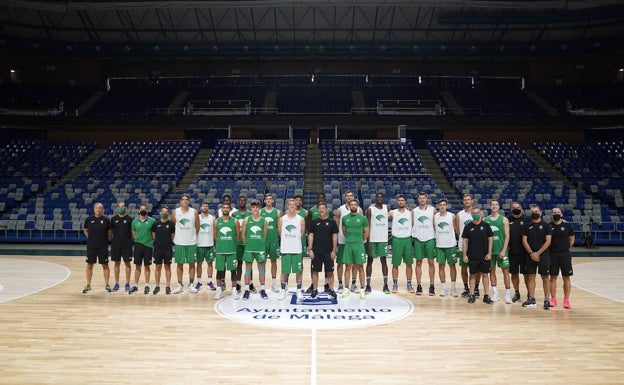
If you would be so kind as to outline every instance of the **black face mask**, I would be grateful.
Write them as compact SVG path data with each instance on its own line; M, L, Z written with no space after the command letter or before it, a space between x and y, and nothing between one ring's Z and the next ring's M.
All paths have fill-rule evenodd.
M559 214L553 214L552 217L553 220L557 222L558 221L562 219L562 216Z
M512 214L513 214L517 216L521 214L522 212L522 210L520 209L514 209L512 210Z
M147 215L147 211L143 210L142 210L138 213L142 216L146 216Z
M531 219L538 219L540 218L540 214L538 213L531 213Z

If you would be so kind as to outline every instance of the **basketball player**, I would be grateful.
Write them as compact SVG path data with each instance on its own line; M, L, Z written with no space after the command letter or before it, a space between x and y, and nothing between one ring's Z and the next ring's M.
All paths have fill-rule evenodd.
M383 203L384 201L384 194L380 192L375 195L375 204L371 205L366 211L366 217L370 225L370 236L367 244L368 250L368 255L366 269L366 293L371 293L372 289L370 284L372 272L373 259L379 258L382 268L383 282L383 292L389 295L388 280L387 249L388 243L388 217L389 213L387 205Z

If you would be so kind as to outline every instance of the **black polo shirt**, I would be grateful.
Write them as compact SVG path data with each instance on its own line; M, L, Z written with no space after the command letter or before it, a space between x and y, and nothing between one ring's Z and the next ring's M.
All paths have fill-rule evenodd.
M133 241L132 240L131 226L133 219L131 216L127 215L123 216L115 215L110 219L111 227L113 231L113 236L111 242L111 247L117 249L132 246Z
M85 221L83 227L88 230L87 248L108 248L108 234L110 227L110 222L107 216L102 216L98 218L94 216L89 216Z
M476 224L472 221L465 225L462 235L462 239L468 239L468 246L466 252L466 254L470 260L482 260L488 252L488 238L493 237L493 233L489 224L484 221Z
M526 251L523 246L522 241L523 229L527 224L531 222L530 217L523 215L517 218L512 215L506 216L509 221L509 242L508 247L509 251L515 254L527 252Z
M316 254L321 255L330 254L333 249L333 234L338 234L338 228L335 220L328 218L325 219L317 218L312 220L308 229L308 234L314 234L312 251Z
M175 233L175 225L172 221L168 220L165 223L160 220L156 220L152 225L152 229L151 230L154 234L154 249L170 249L173 247L173 243L171 235Z
M569 237L574 235L574 231L572 225L569 223L562 221L560 224L550 223L550 225L552 236L551 240L550 251L555 252L561 252L568 251L570 248Z
M539 222L535 223L531 221L526 225L523 232L523 236L527 236L527 241L532 251L536 251L540 249L544 244L546 240L546 236L552 235L551 226L542 220ZM544 252L548 254L548 249Z

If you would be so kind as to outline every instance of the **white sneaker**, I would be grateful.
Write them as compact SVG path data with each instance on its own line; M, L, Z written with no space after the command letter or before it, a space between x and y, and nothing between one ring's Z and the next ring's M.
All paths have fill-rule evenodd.
M505 303L508 304L512 304L513 302L512 297L510 295L506 295L505 298Z
M214 299L217 300L221 299L223 293L220 287L218 287L216 292L214 296Z
M366 295L364 287L359 289L360 299L366 299Z
M182 293L184 291L184 287L181 285L177 285L179 286L175 289L173 293L176 294Z
M340 298L348 298L350 295L350 290L348 288L344 288L343 292L341 293Z
M233 288L231 292L231 296L234 300L238 300L239 298L238 292L236 288Z
M441 289L440 294L441 297L445 297L448 293L448 291L446 285L443 285Z
M284 289L280 289L278 299L281 300L285 299L285 297L286 291Z
M271 287L271 291L275 293L279 293L280 291L280 289L274 282Z
M491 300L495 302L499 301L500 297L498 291L499 290L494 290L492 295Z
M456 288L456 287L452 286L454 287L451 287L451 296L454 297L458 297L458 292Z
M198 290L193 284L189 284L188 287L188 291L191 293L197 293L198 291Z
M297 297L297 301L301 302L302 300L303 302L303 296L302 291L301 289L297 289L296 293Z

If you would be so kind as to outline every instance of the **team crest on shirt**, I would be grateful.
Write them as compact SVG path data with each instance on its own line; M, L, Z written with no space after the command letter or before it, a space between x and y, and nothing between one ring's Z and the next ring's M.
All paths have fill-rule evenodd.
M565 229L562 225L561 230L561 231L565 231Z

